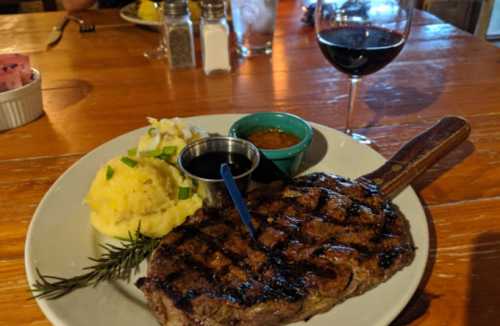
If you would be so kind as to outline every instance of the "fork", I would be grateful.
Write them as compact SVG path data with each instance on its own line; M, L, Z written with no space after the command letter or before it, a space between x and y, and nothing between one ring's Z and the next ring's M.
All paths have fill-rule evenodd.
M80 33L84 33L93 32L95 31L95 25L86 21L79 17L71 15L67 15L67 17L68 19L77 23L78 23Z

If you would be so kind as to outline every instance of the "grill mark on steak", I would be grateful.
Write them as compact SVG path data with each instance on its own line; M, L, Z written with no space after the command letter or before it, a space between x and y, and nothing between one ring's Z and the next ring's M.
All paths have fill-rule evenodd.
M274 248L270 248L260 243L248 242L248 248L261 252L267 259L260 271L267 270L268 274L264 273L266 277L262 277L260 273L255 273L250 266L243 261L241 256L222 246L217 240L205 234L192 226L180 227L179 232L184 235L171 245L161 245L162 251L176 257L203 277L214 286L215 290L204 289L187 291L186 295L169 285L179 278L180 272L177 271L167 275L166 279L160 281L161 287L179 309L191 311L192 307L189 301L204 293L214 297L219 297L244 306L250 306L260 302L277 299L285 299L292 302L301 299L306 293L304 289L304 275L308 272L324 278L336 278L335 270L324 270L308 262L288 263L282 252L286 246L286 240L281 241ZM209 268L191 254L179 250L186 241L191 241L195 236L203 240L209 249L205 253L220 251L231 261L231 265L241 268L246 277L238 286L221 287L216 285L228 274L227 268L220 271ZM247 297L246 293L250 283L261 283L263 290L257 297Z
M410 263L414 255L414 248L406 221L393 205L382 200L375 189L365 189L347 179L321 174L311 174L264 195L250 194L248 202L257 241L251 241L234 208L229 208L219 211L200 211L164 238L152 257L148 269L148 277L136 283L142 289L161 322L166 325L168 318L181 318L180 325L268 324L273 325L304 319L329 308L351 296L359 294L384 281L398 270Z

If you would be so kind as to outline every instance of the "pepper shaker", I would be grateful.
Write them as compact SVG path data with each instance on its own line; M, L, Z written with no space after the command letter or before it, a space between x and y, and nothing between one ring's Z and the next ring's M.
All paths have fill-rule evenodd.
M202 17L200 26L201 42L203 65L204 72L208 75L215 72L226 72L231 71L229 51L229 29L225 12L225 4L224 0L202 0Z
M196 61L195 56L193 30L192 22L189 15L188 5L186 0L165 0L164 7L164 13L165 17L164 22L164 31L165 43L168 49L167 55L171 69L182 68L191 68L196 66Z

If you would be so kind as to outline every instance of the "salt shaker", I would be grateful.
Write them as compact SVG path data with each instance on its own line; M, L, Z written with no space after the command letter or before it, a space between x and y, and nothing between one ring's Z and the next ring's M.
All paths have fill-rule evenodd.
M189 14L188 6L186 0L165 0L164 7L164 13L165 17L164 22L164 35L166 47L168 48L167 54L171 69L182 68L190 68L195 67L196 63L194 47L193 26Z
M231 71L229 51L229 29L225 13L225 4L224 0L202 0L202 17L200 27L203 66L204 72L208 75L215 72L226 72Z

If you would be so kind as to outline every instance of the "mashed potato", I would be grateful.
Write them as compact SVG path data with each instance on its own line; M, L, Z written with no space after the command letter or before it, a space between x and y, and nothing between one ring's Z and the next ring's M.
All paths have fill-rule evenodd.
M90 222L99 232L113 237L124 238L128 237L129 232L133 235L140 225L140 232L148 236L161 237L180 224L202 206L202 198L198 195L197 190L191 179L183 176L175 165L177 155L187 143L201 137L201 133L185 126L180 120L160 120L150 119L151 127L147 133L141 137L138 148L128 155L115 158L106 163L98 172L85 199L85 203L91 208Z
M114 158L98 171L85 201L91 209L91 224L101 233L114 237L127 238L129 232L134 233L140 224L141 233L151 236L158 237L165 235L175 227L183 223L187 217L195 212L203 204L201 199L196 193L184 200L178 200L179 187L188 185L177 169L160 160L152 158L140 158L136 160L137 165L132 167L122 162L120 158ZM114 171L111 178L107 177L108 166Z

